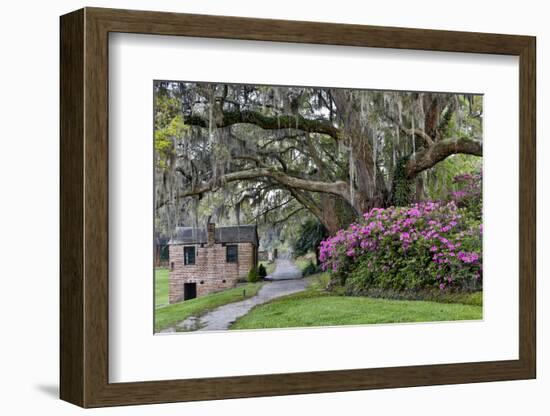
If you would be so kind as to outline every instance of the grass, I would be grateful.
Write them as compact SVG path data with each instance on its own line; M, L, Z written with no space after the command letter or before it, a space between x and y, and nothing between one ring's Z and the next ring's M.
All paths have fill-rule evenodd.
M169 280L169 272L167 268L155 268L155 307L159 307L168 304Z
M438 289L429 290L413 291L408 292L404 291L394 291L383 289L374 289L361 293L361 296L373 298L382 298L394 300L418 300L442 303L456 303L477 306L482 306L483 298L482 291L470 292L454 292L442 291Z
M158 308L155 311L155 333L172 326L182 321L191 316L198 317L220 306L230 303L237 302L255 295L259 290L263 283L247 283L247 284L230 289L181 302ZM242 294L245 290L245 295Z
M478 291L471 293L450 293L445 296L441 296L432 300L442 303L457 303L476 306L482 307L483 303L483 298L482 291Z
M444 303L424 301L393 300L355 296L345 296L330 294L323 290L328 276L324 272L307 278L312 283L306 291L280 298L254 308L246 315L240 318L232 325L231 329L252 329L325 326L391 323L422 322L466 320L482 319L482 306L453 303Z
M327 272L319 273L305 277L305 280L309 282L309 284L306 290L311 293L326 293L325 290L330 281L330 274Z
M315 254L313 253L308 253L305 255L301 256L294 259L294 261L297 267L302 271L312 262L315 263Z

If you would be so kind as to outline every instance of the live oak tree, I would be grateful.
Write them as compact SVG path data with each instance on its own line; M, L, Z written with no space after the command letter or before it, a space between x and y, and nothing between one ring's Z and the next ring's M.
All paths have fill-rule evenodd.
M155 87L156 207L158 225L168 232L179 222L198 226L200 206L212 207L207 214L221 217L232 211L237 222L244 220L277 225L304 215L313 216L332 234L370 208L404 204L423 197L428 182L436 180L434 166L456 154L482 156L482 96L463 94L353 90L348 89L175 82L156 82Z

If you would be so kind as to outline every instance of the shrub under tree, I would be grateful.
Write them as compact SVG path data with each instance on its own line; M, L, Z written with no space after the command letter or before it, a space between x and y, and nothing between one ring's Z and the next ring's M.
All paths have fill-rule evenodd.
M438 288L442 290L474 291L482 289L482 239L483 229L481 221L481 175L462 175L456 179L460 189L451 195L454 200L437 202L422 202L405 207L375 208L364 214L362 221L353 224L321 243L321 258L323 269L332 271L334 280L345 286L349 294L364 294L374 290L401 291L418 291Z
M250 282L257 282L259 279L258 271L257 271L256 267L252 267L249 271L249 272L247 276L247 281Z
M267 276L267 272L265 267L261 262L258 268L258 274L259 278L265 278Z

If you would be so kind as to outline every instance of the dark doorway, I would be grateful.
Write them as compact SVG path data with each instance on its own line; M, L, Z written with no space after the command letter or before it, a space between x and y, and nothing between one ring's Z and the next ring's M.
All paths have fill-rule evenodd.
M196 298L196 283L184 283L184 301L187 300L191 299Z

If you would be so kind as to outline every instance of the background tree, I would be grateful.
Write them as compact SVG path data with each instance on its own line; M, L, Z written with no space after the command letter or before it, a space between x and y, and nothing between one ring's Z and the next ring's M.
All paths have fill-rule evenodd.
M294 254L298 256L304 255L310 252L314 252L316 256L316 265L320 265L319 252L321 241L323 241L328 235L326 228L320 223L318 219L310 217L301 224L297 237L294 240L292 246Z

